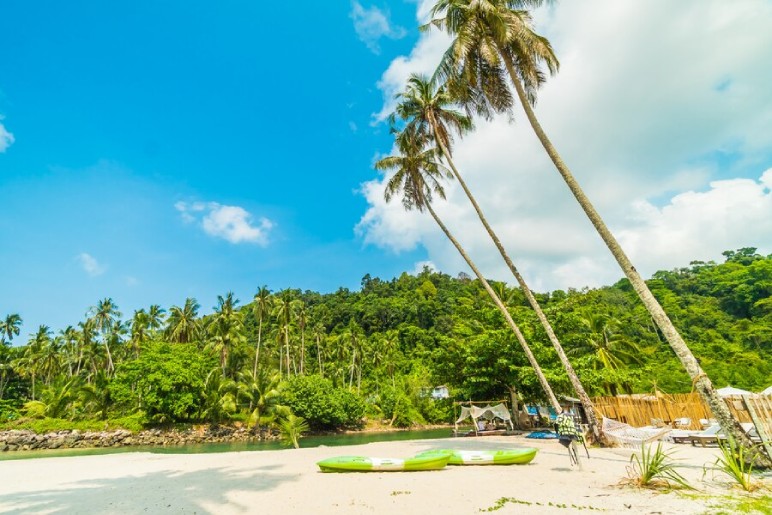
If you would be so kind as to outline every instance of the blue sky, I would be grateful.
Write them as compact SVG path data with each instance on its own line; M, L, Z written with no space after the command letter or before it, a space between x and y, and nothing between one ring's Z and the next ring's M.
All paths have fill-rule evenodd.
M364 274L389 278L428 264L453 275L466 268L429 220L382 201L383 179L372 170L372 162L393 146L383 119L410 72L431 72L449 42L439 32L417 33L432 2L421 0L286 3L234 1L216 4L194 1L70 2L6 0L0 22L0 314L19 313L24 320L21 342L42 323L57 330L78 322L99 299L112 297L126 317L154 302L165 308L195 296L205 313L229 290L246 303L260 286L333 291L342 286L356 290ZM535 13L536 29L550 38L561 61L561 70L540 92L537 116L643 274L687 264L691 259L721 259L721 251L750 245L772 253L772 68L759 64L772 62L772 4L765 0L670 2L663 0L565 0ZM495 228L535 290L610 284L622 276L553 172L518 111L514 125L503 119L477 123L477 132L456 143L457 162ZM436 208L489 277L509 280L456 186Z
M245 303L260 285L330 291L342 286L356 289L365 273L390 277L412 267L423 250L397 255L364 244L353 229L368 204L356 190L375 174L370 167L376 150L391 145L385 126L370 126L383 97L376 84L393 56L408 52L417 37L415 3L395 2L362 6L345 2L308 2L303 5L241 1L221 3L179 1L114 3L78 1L71 2L5 1L0 22L0 121L14 140L0 155L0 239L1 313L19 312L25 321L24 336L43 323L57 329L77 322L101 298L112 297L125 314L150 303L181 304L188 295L197 298L207 312L219 295L231 290ZM221 213L208 234L201 225L206 215ZM388 18L389 26L379 25L379 13Z

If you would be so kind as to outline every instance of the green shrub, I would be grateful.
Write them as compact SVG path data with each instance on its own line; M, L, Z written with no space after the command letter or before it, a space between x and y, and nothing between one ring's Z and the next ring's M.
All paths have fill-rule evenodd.
M305 419L313 430L326 430L360 426L365 412L365 403L358 395L345 389L333 387L332 382L317 375L294 377L287 381L282 391L280 403L290 408L294 414Z
M172 345L164 343L151 343L145 347L140 358L119 365L114 379L110 385L110 394L115 404L126 413L132 413L139 409L144 411L150 423L166 423L190 421L195 420L201 409L202 399L204 395L204 382L208 372L216 365L216 361L209 355L200 353L193 345Z
M385 419L389 420L389 424L398 427L408 427L412 425L425 423L425 420L408 395L401 389L390 386L386 386L381 391L379 399L379 405Z

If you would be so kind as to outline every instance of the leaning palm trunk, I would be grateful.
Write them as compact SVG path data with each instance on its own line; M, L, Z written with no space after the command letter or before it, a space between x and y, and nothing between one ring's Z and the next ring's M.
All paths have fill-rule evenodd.
M561 412L561 407L542 370L520 330L512 318L509 312L499 297L492 288L460 244L452 235L433 209L428 201L425 205L436 222L446 236L454 245L475 274L504 317L509 326L515 334L517 339L526 355L529 362L534 370L541 385L548 397L550 403L557 412Z
M443 139L439 137L434 118L431 114L430 119L435 138L453 174L458 181L471 203L483 225L512 273L537 316L556 352L585 411L591 432L596 442L602 442L602 432L597 420L593 403L583 387L562 346L540 306L523 278L508 255L499 238L488 222L475 198L467 186L461 175L457 170Z
M694 386L718 420L725 434L734 438L744 446L749 447L753 445L749 438L740 425L733 417L726 404L718 395L709 379L659 303L648 288L646 284L575 179L540 125L527 98L524 88L517 76L512 60L506 52L500 52L503 58L517 93L520 102L535 133L569 188L609 249L683 366L691 378ZM758 465L772 469L772 457L759 454L757 460Z

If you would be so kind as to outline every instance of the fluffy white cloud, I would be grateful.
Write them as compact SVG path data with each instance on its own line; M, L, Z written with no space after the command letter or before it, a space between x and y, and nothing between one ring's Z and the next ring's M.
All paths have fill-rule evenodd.
M754 245L762 252L772 252L769 170L758 182L759 172L772 165L772 67L757 66L772 59L772 3L756 0L690 2L590 0L560 3L536 12L537 31L549 37L561 61L561 70L541 90L536 112L546 132L643 275L697 260L721 259L721 251ZM516 263L535 289L593 286L615 282L622 273L561 180L518 107L514 125L504 118L478 123L475 131L456 143L454 160ZM366 242L399 252L422 244L438 268L451 274L467 268L427 215L405 213L397 199L389 206L382 201L384 178L363 185L362 192L370 206L357 227ZM447 188L448 202L437 202L436 210L487 276L512 281L460 188L451 183ZM384 95L384 108L373 117L380 122L393 110L393 95L402 89L410 72L432 73L450 40L433 30L422 35L410 54L393 60L378 84ZM431 1L425 0L418 5L419 22L425 22Z
M398 39L404 37L406 33L405 29L391 24L388 14L375 7L365 8L356 0L352 2L352 9L350 13L350 17L353 21L355 30L360 40L374 53L380 53L379 40L383 37L387 37L393 39Z
M80 253L76 258L79 263L83 269L89 276L94 277L101 275L106 271L106 266L98 262L94 257L87 253Z
M0 153L5 152L8 147L15 141L14 137L5 127L3 123L0 123ZM4 118L0 115L0 121Z
M177 202L174 206L180 213L183 220L187 223L200 222L202 229L209 235L224 239L232 243L250 242L263 246L268 245L268 235L275 224L265 217L260 218L257 225L253 225L253 216L240 206L228 206L213 202L195 202L191 203Z

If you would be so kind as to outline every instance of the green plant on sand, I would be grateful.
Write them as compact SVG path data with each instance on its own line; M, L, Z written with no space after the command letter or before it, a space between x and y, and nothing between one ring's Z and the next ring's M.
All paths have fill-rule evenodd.
M689 489L693 489L682 475L676 471L677 466L673 461L672 454L662 450L662 444L658 443L656 449L652 450L652 447L642 443L640 456L634 453L630 458L631 465L627 467L628 477L623 482L640 487L655 488L671 488L675 485Z
M760 487L757 483L753 481L752 474L754 467L753 453L758 452L747 448L730 437L725 442L719 441L719 448L721 452L714 464L714 470L718 470L724 473L736 482L745 492L750 492Z
M293 414L289 414L286 418L282 419L279 423L281 441L284 445L291 446L295 448L299 448L299 439L301 435L309 430L309 426L305 419L297 416Z

